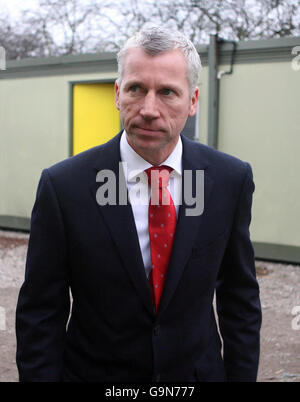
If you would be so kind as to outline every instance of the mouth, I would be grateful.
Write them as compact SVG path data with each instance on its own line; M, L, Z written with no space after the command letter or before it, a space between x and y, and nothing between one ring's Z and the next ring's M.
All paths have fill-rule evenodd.
M133 128L140 134L149 135L154 135L162 132L163 130L159 128L150 128L137 126Z

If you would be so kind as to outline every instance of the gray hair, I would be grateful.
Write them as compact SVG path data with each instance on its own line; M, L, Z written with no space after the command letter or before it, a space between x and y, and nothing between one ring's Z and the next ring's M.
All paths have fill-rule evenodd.
M187 61L187 77L189 84L191 97L197 84L201 67L201 62L200 57L194 45L189 39L179 32L159 27L152 27L141 30L127 40L125 44L117 54L118 70L118 84L120 85L122 80L124 60L128 50L133 48L140 47L148 54L153 56L176 49L181 49Z

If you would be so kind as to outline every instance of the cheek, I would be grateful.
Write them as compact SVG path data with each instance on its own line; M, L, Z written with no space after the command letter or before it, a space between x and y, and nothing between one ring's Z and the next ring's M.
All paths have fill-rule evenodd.
M188 112L187 108L183 105L182 107L178 107L170 109L169 110L168 115L170 122L175 125L181 125L182 122L185 122L188 116Z
M126 120L128 120L134 117L135 117L136 114L138 114L138 110L139 110L137 105L132 103L133 102L123 102L121 103L120 104L120 113L122 117Z
M169 119L168 124L170 128L170 132L175 135L178 135L183 130L187 120L188 114L184 112L181 110L182 111L177 111L177 113L173 114L169 114Z

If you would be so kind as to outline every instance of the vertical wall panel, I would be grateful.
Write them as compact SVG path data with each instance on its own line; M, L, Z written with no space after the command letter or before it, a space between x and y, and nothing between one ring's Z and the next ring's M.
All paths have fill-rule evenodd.
M259 242L300 247L300 182L299 178L300 166L299 152L300 148L300 104L299 100L300 80L300 71L294 71L289 61L285 62L248 64L235 65L233 74L222 77L220 85L219 149L249 162L252 166L256 188L253 201L253 213L251 229L253 241Z

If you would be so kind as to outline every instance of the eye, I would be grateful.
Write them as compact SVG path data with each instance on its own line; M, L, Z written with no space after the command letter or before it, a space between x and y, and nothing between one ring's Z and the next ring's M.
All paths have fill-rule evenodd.
M169 96L173 95L174 93L174 91L172 89L168 88L163 88L161 91L162 95Z
M139 85L131 85L128 89L129 92L133 93L137 93L140 88Z

